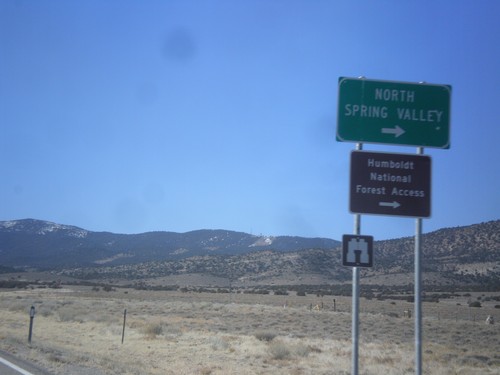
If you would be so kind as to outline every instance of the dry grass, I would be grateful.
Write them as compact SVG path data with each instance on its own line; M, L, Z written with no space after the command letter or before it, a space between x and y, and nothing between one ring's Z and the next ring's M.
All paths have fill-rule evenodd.
M349 298L335 297L337 311L333 311L329 300L316 297L233 295L230 304L228 295L168 292L122 291L108 292L80 289L8 291L0 292L0 348L35 362L57 374L93 375L112 374L203 374L208 375L237 374L349 374L351 365L351 322ZM424 373L441 375L462 374L500 374L500 356L496 350L500 345L500 325L486 325L483 320L459 319L457 315L471 316L458 309L466 306L449 303L424 304ZM373 301L362 300L360 323L360 373L364 375L398 375L414 373L413 320L399 317L404 309L411 307L407 302ZM30 305L37 308L32 345L27 344ZM473 312L479 315L493 314L498 319L498 311L487 306ZM124 309L127 313L125 340L121 342ZM321 300L325 308L319 311L310 310L311 305L317 305Z

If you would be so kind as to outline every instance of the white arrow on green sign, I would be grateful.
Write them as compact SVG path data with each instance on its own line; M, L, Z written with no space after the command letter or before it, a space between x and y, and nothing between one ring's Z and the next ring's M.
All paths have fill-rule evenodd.
M450 108L451 86L445 85L412 83L374 80L340 77L339 82L337 132L337 140L348 142L373 143L442 148L450 148Z

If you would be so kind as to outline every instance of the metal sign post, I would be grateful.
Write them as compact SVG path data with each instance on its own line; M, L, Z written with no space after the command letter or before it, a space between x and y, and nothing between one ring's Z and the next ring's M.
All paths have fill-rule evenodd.
M352 290L352 375L358 375L359 349L359 283L360 279L359 274L359 267L353 267ZM354 214L354 235L360 235L361 231L361 214ZM362 150L362 144L358 143L356 146L356 150Z
M416 222L414 260L414 271L415 275L414 290L415 318L415 375L421 375L422 371L421 367L422 363L422 324L421 289L422 285L421 274L421 247L422 225L422 218L417 218ZM424 150L420 146L417 150L417 154L422 155Z

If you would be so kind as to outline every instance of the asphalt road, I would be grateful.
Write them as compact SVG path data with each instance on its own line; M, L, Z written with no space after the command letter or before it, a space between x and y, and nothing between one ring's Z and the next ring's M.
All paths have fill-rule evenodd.
M50 373L41 369L40 369L24 360L18 359L13 356L12 355L2 351L0 351L0 374L3 375L50 375Z

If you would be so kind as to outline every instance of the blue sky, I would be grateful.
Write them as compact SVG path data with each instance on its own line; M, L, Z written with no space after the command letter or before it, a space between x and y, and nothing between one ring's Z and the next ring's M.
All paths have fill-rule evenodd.
M450 150L424 149L432 158L432 216L423 223L424 233L445 227L467 225L500 218L500 125L499 121L500 83L499 2L495 1L149 1L4 1L0 2L0 220L34 218L74 225L90 230L132 233L160 230L183 232L199 229L225 229L260 234L339 238L353 231L353 216L348 211L349 155L355 144L335 142L338 78L363 76L375 79L452 85ZM409 236L414 234L415 219L363 215L361 232L382 239ZM365 150L414 153L416 148L366 144Z

